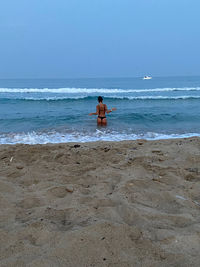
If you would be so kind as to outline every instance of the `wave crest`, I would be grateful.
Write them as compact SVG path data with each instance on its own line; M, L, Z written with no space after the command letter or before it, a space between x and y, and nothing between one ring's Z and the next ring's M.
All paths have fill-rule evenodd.
M104 99L121 100L185 100L200 99L200 96L192 96L188 95L176 96L137 96L139 97L133 96L119 96L116 95L112 96L105 96ZM58 97L54 96L56 97L14 97L10 98L4 97L6 98L1 98L1 102L3 100L7 101L11 100L28 101L67 101L74 100L87 99L91 99L95 98L96 100L96 95L95 97L87 96L68 96Z
M47 88L0 88L0 93L44 93L69 94L78 94L82 93L87 94L96 94L94 93L102 94L123 93L136 93L161 92L182 91L200 91L200 87L186 87L182 88L163 88L143 89L122 89L96 88L53 88L55 89Z

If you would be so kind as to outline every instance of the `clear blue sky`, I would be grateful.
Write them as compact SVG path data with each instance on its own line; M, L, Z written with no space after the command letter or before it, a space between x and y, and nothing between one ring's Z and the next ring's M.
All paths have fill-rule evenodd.
M189 75L200 75L200 0L195 0L0 0L0 78L55 78L86 77L135 77L150 74L154 76Z

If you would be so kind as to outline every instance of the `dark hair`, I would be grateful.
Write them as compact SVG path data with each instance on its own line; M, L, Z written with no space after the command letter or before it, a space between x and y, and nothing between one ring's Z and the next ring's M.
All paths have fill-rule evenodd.
M98 102L102 102L103 100L103 99L100 95L98 98Z

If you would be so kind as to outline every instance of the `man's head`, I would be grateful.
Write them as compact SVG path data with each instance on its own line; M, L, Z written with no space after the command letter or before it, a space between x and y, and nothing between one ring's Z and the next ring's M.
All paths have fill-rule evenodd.
M103 102L103 98L100 96L99 95L98 100L99 104L101 102Z

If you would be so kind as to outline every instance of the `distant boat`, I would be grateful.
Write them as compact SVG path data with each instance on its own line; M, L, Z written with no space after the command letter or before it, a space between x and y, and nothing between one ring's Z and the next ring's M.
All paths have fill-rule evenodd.
M149 80L153 78L150 76L145 76L144 75L143 80Z

